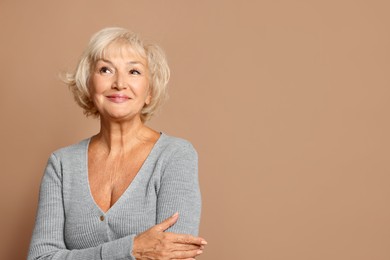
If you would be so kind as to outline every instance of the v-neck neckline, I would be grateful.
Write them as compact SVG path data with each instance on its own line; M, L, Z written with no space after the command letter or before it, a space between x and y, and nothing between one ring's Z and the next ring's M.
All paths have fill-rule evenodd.
M82 171L86 174L83 179L86 181L86 185L88 190L89 197L92 203L102 214L107 215L116 208L120 206L120 204L128 194L136 185L141 177L145 167L145 165L149 164L150 158L155 152L161 141L165 137L164 133L160 132L160 136L159 137L153 146L151 150L133 179L125 190L113 205L106 211L102 210L100 206L96 202L93 196L90 185L89 178L89 166L88 159L89 161L88 151L89 147L92 137L88 138L86 141L84 156L85 164L84 162L85 171Z

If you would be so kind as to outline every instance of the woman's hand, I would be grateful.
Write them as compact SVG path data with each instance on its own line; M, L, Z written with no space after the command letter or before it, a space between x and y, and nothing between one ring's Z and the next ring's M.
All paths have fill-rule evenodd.
M199 255L203 252L204 246L208 243L202 238L188 235L164 232L166 230L177 222L178 217L178 213L176 213L169 218L138 235L134 239L132 255L138 260L172 260L181 259L190 260Z

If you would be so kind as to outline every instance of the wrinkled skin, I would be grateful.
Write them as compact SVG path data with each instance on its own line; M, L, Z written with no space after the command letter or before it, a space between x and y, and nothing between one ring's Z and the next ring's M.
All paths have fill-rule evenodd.
M203 238L185 234L179 234L167 232L163 232L166 230L177 222L179 216L177 213L169 218L138 235L134 239L133 251L132 253L137 260L194 260L196 256L200 255L203 251L204 247L207 243Z

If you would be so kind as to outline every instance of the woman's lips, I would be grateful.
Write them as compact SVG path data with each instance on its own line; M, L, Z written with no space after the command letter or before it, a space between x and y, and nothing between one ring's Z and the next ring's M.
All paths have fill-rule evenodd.
M130 98L128 96L121 94L114 94L112 95L105 96L112 102L117 103L122 103L128 101Z

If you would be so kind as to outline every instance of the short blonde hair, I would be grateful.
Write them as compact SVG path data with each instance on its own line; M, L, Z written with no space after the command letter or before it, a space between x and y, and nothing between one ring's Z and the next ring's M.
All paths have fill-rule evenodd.
M150 86L151 102L143 107L141 111L141 120L144 122L150 119L161 106L167 98L167 85L170 76L170 72L165 54L161 48L154 44L145 44L136 33L131 32L123 28L114 27L102 29L93 35L87 47L81 57L74 73L67 73L64 80L72 92L75 100L79 106L83 108L85 115L98 117L99 113L96 108L91 98L88 86L88 83L91 71L98 60L104 58L105 51L111 43L118 42L119 44L128 45L139 55L146 60L149 73L149 82Z

